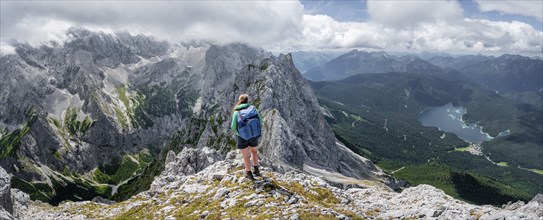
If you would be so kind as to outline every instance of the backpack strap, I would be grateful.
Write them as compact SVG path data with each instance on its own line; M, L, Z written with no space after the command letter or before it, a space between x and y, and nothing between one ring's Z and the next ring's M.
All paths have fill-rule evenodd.
M241 119L242 123L247 124L247 122L245 122L245 120L241 115L239 112L239 110L237 110L238 114L238 117Z

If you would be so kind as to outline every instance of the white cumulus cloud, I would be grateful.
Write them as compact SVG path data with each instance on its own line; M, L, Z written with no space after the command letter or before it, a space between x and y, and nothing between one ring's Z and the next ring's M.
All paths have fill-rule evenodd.
M219 42L243 42L263 47L271 51L284 52L295 50L350 49L354 48L406 52L434 51L460 53L516 53L532 55L541 55L543 46L543 32L528 24L518 21L495 21L465 18L462 8L458 1L376 1L370 0L366 2L369 20L362 22L341 22L327 15L319 14L308 14L301 2L293 1L139 1L134 2L124 1L0 1L0 54L14 53L9 43L15 41L30 43L34 46L52 41L62 42L67 39L65 32L69 27L76 26L111 33L118 31L128 31L133 34L144 34L151 35L160 40L167 40L174 43L196 40Z
M463 17L463 9L457 1L436 0L428 1L383 1L369 0L367 3L368 12L373 22L396 28L411 28L421 23L441 21L452 21L461 20Z
M38 44L54 40L63 40L61 36L71 26L77 26L93 30L116 31L128 31L134 34L149 34L158 38L175 42L194 40L204 40L218 42L227 42L236 41L259 45L264 45L276 42L300 34L303 11L303 7L300 2L292 1L273 2L265 1L235 1L231 2L221 1L139 1L133 2L125 1L2 1L0 9L1 23L1 37L3 42L13 40L34 44Z
M399 29L373 22L339 22L325 15L304 15L304 28L302 37L294 42L290 42L296 49L300 48L323 49L352 48L373 49L391 51L413 52L432 51L460 53L490 53L494 54L507 53L514 53L534 55L542 54L542 46L543 33L528 24L516 21L508 22L499 22L480 19L472 19L466 18L452 22L442 21L427 21L407 29L403 28Z
M477 0L476 1L478 4L479 10L484 12L495 11L505 14L514 14L526 16L533 17L540 21L543 21L543 1L539 0L533 0L499 1Z

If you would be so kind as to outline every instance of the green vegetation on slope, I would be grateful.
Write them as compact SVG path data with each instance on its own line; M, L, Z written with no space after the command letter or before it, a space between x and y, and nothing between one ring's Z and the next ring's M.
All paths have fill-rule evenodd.
M135 128L147 128L152 126L153 124L152 120L148 118L145 112L142 107L144 105L146 98L144 94L138 93L133 97L131 97L127 94L128 92L126 86L117 86L116 88L119 98L124 106L124 109L126 109L126 117L124 112L119 107L115 106L113 108L116 116L120 124L123 129L127 129L130 125Z
M141 173L148 165L152 163L154 159L148 150L143 150L133 156L126 153L122 158L117 158L107 164L102 165L97 168L94 173L94 178L97 182L102 183L113 184L117 185L126 180Z
M133 155L125 154L121 159L115 160L111 163L99 167L92 172L92 176L81 176L73 172L66 168L62 173L53 172L55 177L50 177L52 186L44 182L34 181L29 181L13 176L11 186L17 188L29 194L32 198L55 205L65 200L79 201L86 200L90 200L97 196L109 199L117 199L121 197L125 199L149 187L155 175L146 176L147 170L154 167L157 162L154 156L147 148ZM146 185L136 184L131 184L134 179L143 178L150 178L150 182ZM121 184L118 193L112 196L112 188L109 184L116 185ZM137 187L137 190L131 191L128 196L126 188ZM156 175L161 172L155 172Z
M50 178L52 185L50 187L47 183L41 182L29 182L20 178L13 176L11 180L11 187L16 188L30 195L31 199L50 203L51 204L56 205L65 200L79 201L86 200L90 200L97 196L100 196L104 198L109 198L111 191L111 187L93 183L85 179L71 175L62 176L56 174L54 178Z
M172 144L168 144L165 148L162 149L158 155L151 154L143 155L139 154L138 157L142 162L148 164L145 166L141 166L137 171L137 175L135 175L119 186L117 193L110 198L116 201L122 201L128 199L134 195L145 190L149 189L150 186L155 176L158 176L164 169L164 164L167 153L171 148Z
M31 106L26 112L27 121L23 124L22 128L14 130L14 131L8 134L3 134L0 139L0 160L10 156L13 156L18 149L21 141L24 136L30 131L30 127L35 123L38 118L37 114L35 113L35 109Z
M530 105L519 103L502 97L491 91L487 91L468 83L450 82L426 75L405 73L399 74L392 74L357 75L341 81L321 82L311 83L320 103L330 114L326 118L339 140L352 150L373 160L386 169L414 184L426 183L441 188L451 195L475 203L496 204L508 200L528 200L539 192L543 192L543 176L517 167L539 168L543 165L541 159L543 155L542 132L542 110ZM512 134L483 143L484 153L494 160L507 162L509 166L499 166L489 161L484 157L454 150L469 145L452 134L440 131L436 128L422 126L417 118L419 113L428 107L441 106L449 103L467 108L468 112L463 119L484 126L484 131L494 136L508 128ZM434 161L449 170L443 171L437 168L434 175L449 176L447 181L436 181L432 178L405 174L411 170L421 170L432 171L425 164ZM489 199L469 197L469 193L475 183L487 190L476 189L487 194ZM451 181L453 176L457 177L456 182Z
M530 199L538 193L543 192L543 175L527 170L519 169L518 167L504 166L500 166L489 161L485 157L473 155L467 152L463 152L453 151L439 158L439 162L447 165L455 169L467 172L479 174L507 185L517 190L525 192L527 196L518 198L526 201Z
M397 177L408 180L411 185L428 184L443 190L447 194L459 199L478 204L484 204L501 205L511 201L515 201L520 198L524 200L530 200L531 196L527 193L484 176L477 174L458 170L446 165L435 162L431 162L419 165L409 165L393 174Z
M87 132L88 130L96 121L91 120L90 116L86 116L82 121L78 120L77 119L79 109L68 107L65 112L64 115L64 119L63 123L61 127L58 126L59 122L55 119L51 119L54 123L57 128L61 129L65 132L66 132L71 136L81 136Z
M126 112L126 116L120 108L114 107L115 114L121 125L121 127L126 128L130 125L135 128L147 128L152 127L154 123L150 118L157 117L161 117L172 114L179 114L183 117L190 117L192 114L192 108L197 97L197 93L191 90L187 91L183 90L178 90L175 86L165 87L161 87L157 85L149 86L143 85L136 88L135 94L131 96L128 92L128 88L121 86L116 87L117 92Z
M138 91L145 95L145 102L142 103L141 108L147 113L154 116L159 117L171 114L177 112L177 106L175 92L170 89L160 87L155 85L151 87L140 87Z

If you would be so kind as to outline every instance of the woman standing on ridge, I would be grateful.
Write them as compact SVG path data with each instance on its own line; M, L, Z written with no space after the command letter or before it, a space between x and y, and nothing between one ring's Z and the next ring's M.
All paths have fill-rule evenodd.
M258 167L259 159L257 147L261 132L261 127L262 119L255 106L248 103L249 98L247 94L241 94L235 106L234 106L231 125L231 129L236 133L237 139L237 147L240 151L242 155L247 178L251 180L255 180L253 173L256 177L261 175ZM253 167L254 171L251 171L251 166L249 152L252 156Z

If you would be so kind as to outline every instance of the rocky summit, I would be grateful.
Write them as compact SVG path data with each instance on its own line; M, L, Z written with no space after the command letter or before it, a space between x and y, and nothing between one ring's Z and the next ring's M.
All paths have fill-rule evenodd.
M489 206L477 206L454 199L440 190L428 185L422 185L405 189L400 193L393 191L382 183L368 182L355 188L339 188L330 184L325 179L295 171L283 173L274 172L266 166L262 167L263 175L253 182L245 178L240 155L234 151L230 152L224 160L217 160L218 154L215 150L207 148L200 150L186 148L176 156L173 151L168 153L167 168L154 180L150 189L140 193L125 201L117 203L97 197L93 201L75 202L63 202L57 207L37 201L30 201L27 195L15 189L11 189L13 205L9 204L7 208L13 208L12 213L2 215L3 219L183 219L420 219L543 219L543 195L539 195L527 204L523 202L510 203L500 208ZM197 173L198 168L209 165ZM1 170L3 179L7 174Z

